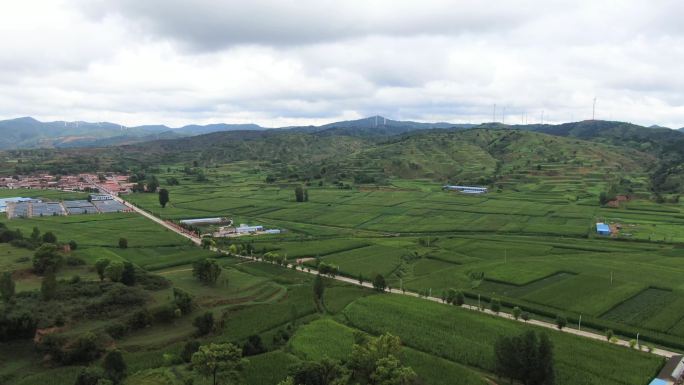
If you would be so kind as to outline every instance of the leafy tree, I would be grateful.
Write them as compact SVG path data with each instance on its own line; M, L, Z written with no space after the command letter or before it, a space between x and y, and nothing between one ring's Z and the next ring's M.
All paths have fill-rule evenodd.
M135 269L134 265L128 261L123 262L123 267L120 282L128 286L134 286L136 281Z
M95 268L98 275L101 281L105 278L105 271L107 267L110 263L110 260L106 258L99 258L95 263Z
M14 297L15 293L15 283L12 276L12 272L7 271L0 274L0 295L4 301L8 302Z
M407 366L403 366L395 356L391 355L377 361L375 370L370 376L373 384L382 385L409 385L417 383L417 376L413 369Z
M122 249L124 249L128 248L128 240L125 238L120 238L118 242L118 247Z
M607 330L606 333L606 340L609 341L614 337L614 332L611 330Z
M266 352L266 348L263 344L261 337L258 335L250 335L247 340L243 345L242 350L242 356L248 356L257 355Z
M567 320L564 316L560 315L559 314L556 318L556 325L559 330L562 330L567 324Z
M113 350L108 353L104 358L103 367L105 376L115 384L120 383L126 376L127 366L123 358L122 353L118 350Z
M200 260L193 263L193 275L203 283L210 285L214 285L216 282L222 271L221 267L215 259L207 258L206 259Z
M155 175L151 175L151 176L147 178L146 185L146 191L150 193L156 192L159 186L159 182Z
M180 185L180 184L179 180L175 177L169 177L168 179L167 177L166 183L170 186L175 186Z
M454 305L459 306L463 306L465 302L465 297L462 291L458 291L456 294L454 301Z
M70 240L68 244L69 244L70 250L76 250L78 247L78 245L76 241L72 240Z
M325 285L322 278L320 273L318 274L317 274L314 280L313 287L314 299L317 304L321 304L322 306L325 287Z
M547 335L544 333L540 334L538 349L538 360L534 366L536 370L536 374L533 378L533 385L553 385L555 382L555 374L553 354L553 346Z
M197 328L198 335L205 335L209 334L212 330L214 325L214 320L213 313L209 311L200 316L196 317L193 322L193 326Z
M63 262L63 257L59 252L57 246L53 244L44 244L34 253L33 262L33 269L36 274L44 274L48 270L57 271Z
M203 249L209 249L216 246L216 242L212 239L207 237L203 238L202 239L201 244Z
M226 384L237 383L245 362L241 354L241 349L234 345L229 343L221 344L213 344L200 346L199 350L192 355L192 364L193 370L206 377L212 379L212 384L217 385L217 379L226 379Z
M384 292L386 288L386 283L385 279L381 274L377 274L374 278L372 283L375 290L380 292Z
M57 282L55 272L51 270L46 271L41 283L41 293L44 300L47 301L52 300L56 296L57 288Z
M112 261L105 269L105 277L109 278L113 282L120 282L121 280L124 268L124 264L119 261Z
M159 195L159 202L162 208L165 208L166 205L169 201L169 191L166 189L160 189L158 193Z
M543 333L539 338L533 330L518 336L503 336L498 339L494 346L495 371L499 377L516 380L526 385L553 385L555 381L555 373L553 365L553 348L547 336Z
M372 375L375 371L379 360L392 356L397 357L401 352L401 343L400 338L387 333L376 338L372 338L365 340L361 340L353 346L351 356L350 354L348 365L353 372L354 378L364 383L369 382Z
M41 234L39 229L37 228L39 227L33 227L33 229L30 237L31 239L34 243L38 243L41 239Z
M297 385L299 384L295 384L294 379L290 376L288 376L277 384L278 385Z
M321 275L327 276L334 277L338 274L339 268L339 267L334 265L325 263L326 262L322 262L318 264L318 270Z
M104 380L104 375L101 369L96 367L84 367L79 373L75 381L75 385L98 385L103 378Z
M200 347L200 345L199 341L193 340L186 342L180 356L183 361L187 363L190 363L192 359L192 355L198 351Z
M346 384L347 381L343 381L349 376L347 370L337 361L326 357L318 362L304 362L291 368L290 373L294 383L298 385L325 385Z
M492 311L495 313L499 313L501 306L500 300L496 299L492 299L490 306L491 311Z
M296 202L304 202L306 201L305 198L308 198L308 194L305 195L305 191L303 187L301 186L297 186L295 189L295 196Z
M57 243L57 238L55 234L51 232L47 231L49 232L44 233L42 237L43 242L46 243L50 243L54 244Z
M529 312L525 312L527 311L523 312L522 311L521 317L523 321L527 321L530 320L530 316Z
M174 303L176 307L180 310L182 314L189 314L192 310L193 305L192 300L192 296L187 292L181 289L173 287Z
M520 318L522 311L520 307L517 306L513 308L512 313L513 316L515 320L518 320Z

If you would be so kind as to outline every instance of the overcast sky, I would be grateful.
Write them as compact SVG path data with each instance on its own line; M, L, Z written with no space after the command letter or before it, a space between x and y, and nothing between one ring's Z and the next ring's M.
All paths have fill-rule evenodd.
M0 13L0 118L32 116L42 120L110 121L130 125L160 123L175 126L191 123L257 123L268 126L315 124L374 115L422 121L477 122L492 121L493 104L497 105L496 121L502 121L504 108L506 123L539 122L543 110L547 123L591 118L593 97L598 98L596 118L684 127L684 22L684 2L675 0L462 1L432 0L253 0L235 1L203 0L4 0Z

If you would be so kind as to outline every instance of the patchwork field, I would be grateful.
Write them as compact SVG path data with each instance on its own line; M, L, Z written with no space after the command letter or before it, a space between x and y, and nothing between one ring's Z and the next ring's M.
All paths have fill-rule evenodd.
M252 242L256 250L269 250L291 258L315 258L309 265L322 261L339 266L341 273L355 278L384 274L392 286L420 292L438 293L453 288L489 298L498 297L544 315L559 314L575 319L581 315L599 330L606 328L618 329L629 336L638 333L662 345L670 334L673 344L684 347L684 339L676 325L684 315L684 307L677 301L650 309L649 321L640 316L612 310L650 287L664 288L678 298L684 291L679 277L682 273L680 242L684 242L684 213L680 204L656 204L638 199L627 202L619 208L600 208L596 199L602 185L602 175L583 175L582 165L564 166L558 180L542 174L527 185L515 182L516 189L507 189L482 196L469 196L441 191L440 186L430 182L393 180L390 188L339 189L322 186L309 186L309 203L295 203L292 185L263 183L263 174L238 163L207 170L211 182L197 182L171 169L168 175L178 177L182 185L169 187L172 203L161 211L153 194L134 194L128 199L162 216L176 219L218 215L230 216L240 223L260 224L287 230L281 236L241 239L233 242ZM622 230L611 238L594 235L594 224L599 220L619 226ZM196 198L201 190L203 199ZM555 169L548 165L548 173Z
M367 280L381 273L391 287L438 296L453 288L464 292L470 304L480 299L486 307L492 299L500 299L506 312L519 305L534 318L549 320L563 314L573 326L581 315L583 326L602 333L609 328L628 340L640 333L641 342L684 350L684 246L684 206L677 203L656 205L638 198L614 209L598 207L596 194L604 189L604 175L583 175L582 166L542 161L539 175L509 170L509 181L485 196L469 196L442 191L439 183L392 178L390 185L347 189L325 184L308 186L309 202L295 203L294 182L265 183L266 172L253 164L237 163L203 169L207 180L199 181L176 165L163 166L155 175L170 192L170 203L162 210L156 194L134 193L125 199L167 220L224 216L236 222L282 229L283 234L216 239L218 247L249 246L254 254L276 253L313 269L320 263L336 265L342 275ZM125 384L182 384L181 379L192 377L197 385L205 382L168 357L179 355L186 340L244 343L250 336L259 335L267 352L250 357L243 374L248 384L274 384L284 378L293 364L326 356L343 361L350 354L355 332L376 335L389 330L404 341L403 362L412 366L426 384L485 384L493 371L493 343L498 336L516 334L532 327L417 299L388 295L328 281L323 303L316 306L312 294L312 276L279 266L238 260L190 245L187 240L134 213L113 213L0 221L28 236L36 226L42 233L53 232L61 242L75 241L78 247L70 253L87 264L63 267L57 278L67 280L75 275L86 281L98 281L93 265L98 258L132 262L136 268L169 281L166 287L145 290L145 306L154 311L173 301L173 287L191 294L197 307L188 315L127 333L111 342L123 350L131 373ZM663 363L655 356L549 331L556 350L557 384L646 384ZM0 383L15 384L72 383L81 365L52 369L38 365L42 358L27 341L0 348ZM15 271L18 293L37 292L42 280L30 272L32 251L2 243L0 247L0 270ZM214 286L201 285L192 274L192 262L209 257L217 258L223 272ZM64 330L68 333L103 332L110 323L123 322L123 316L74 322ZM209 337L196 337L192 319L206 312L221 320L221 328ZM0 196L31 196L57 200L84 197L50 191L0 191ZM598 237L592 229L598 220L622 227L614 237ZM24 351L29 359L14 359L8 350ZM174 176L181 184L168 186L163 181ZM118 247L119 238L127 238L128 248ZM22 369L41 367L28 373Z

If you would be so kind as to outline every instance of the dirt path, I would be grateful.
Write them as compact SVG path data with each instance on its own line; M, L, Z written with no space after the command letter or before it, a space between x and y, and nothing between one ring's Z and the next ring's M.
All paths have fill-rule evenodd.
M150 213L135 206L115 195L111 194L118 201L140 214L168 229L190 240L197 245L201 245L201 238L188 234L182 231ZM481 310L474 306L465 304L462 308L495 316L511 320L518 322L530 324L544 328L558 330L555 324L539 320L532 320L526 321L520 320L516 320L511 314L502 312L496 313L488 309ZM608 343L604 335L586 331L583 331L566 327L560 331L578 336ZM440 298L432 297L420 297L417 293L409 292L404 292L397 289L385 290L394 294L404 295L421 298L449 306L453 305L444 304ZM373 289L372 283L366 282L360 283L354 279L340 276L330 277L342 282ZM680 353L678 353L659 348L654 348L650 353L660 356L669 358ZM628 348L631 348L628 340L618 339L614 344ZM316 275L318 271L308 271L303 267L297 265L296 269L301 272ZM237 255L236 257L252 261L257 261L255 257ZM227 251L212 247L212 251L228 254ZM293 269L294 265L289 264L282 267Z

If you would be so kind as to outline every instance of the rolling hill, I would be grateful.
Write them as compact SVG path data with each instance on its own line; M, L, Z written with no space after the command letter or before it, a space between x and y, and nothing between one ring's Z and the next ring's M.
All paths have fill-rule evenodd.
M675 193L684 191L684 133L666 128L644 127L622 122L588 121L555 125L506 126L492 123L475 126L440 123L428 124L387 120L373 117L355 121L341 122L318 127L293 127L285 129L266 129L253 125L237 125L189 126L184 129L164 130L164 126L146 126L134 132L139 135L134 139L121 135L95 140L102 148L61 149L34 151L11 151L7 153L4 169L19 173L46 170L61 172L85 171L93 168L118 170L145 169L161 164L182 163L207 165L238 161L254 161L267 166L273 174L285 179L343 181L383 184L392 178L426 179L443 182L493 184L515 188L553 181L557 183L581 183L591 190L597 184L614 186L621 191L637 190L642 192ZM72 137L63 147L77 146L88 141ZM181 136L213 129L222 131L192 136ZM28 120L23 122L29 126L36 123Z

